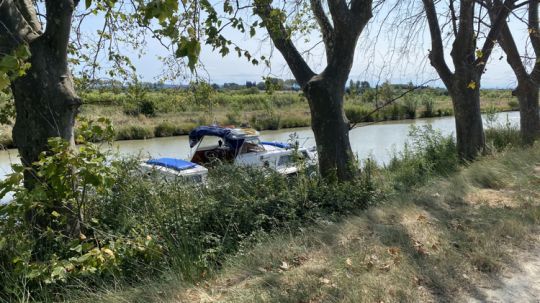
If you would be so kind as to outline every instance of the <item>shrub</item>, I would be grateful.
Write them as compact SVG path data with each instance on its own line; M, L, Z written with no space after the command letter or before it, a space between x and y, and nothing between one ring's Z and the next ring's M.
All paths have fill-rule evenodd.
M346 116L349 120L350 122L354 123L369 122L373 121L373 117L368 115L372 110L368 107L363 105L353 104L346 104L344 108Z
M453 114L453 109L438 109L437 112L437 116L441 117L448 116L452 116Z
M391 107L390 108L389 117L385 115L385 119L387 117L391 120L399 120L400 118L400 108L397 103L393 103Z
M16 227L17 218L22 218L23 212L10 212L13 219L7 229L0 230L0 242L5 249L0 250L0 266L5 274L0 277L0 288L15 290L25 278L27 282L21 292L35 300L52 300L61 300L62 288L86 288L94 283L133 282L143 276L156 275L165 268L172 268L188 280L200 278L204 273L220 264L226 254L233 253L243 246L263 235L281 230L293 231L304 225L321 220L332 220L341 215L359 211L377 199L378 193L367 169L354 183L328 184L316 178L309 178L303 175L290 179L272 171L232 166L220 166L210 172L208 187L189 187L176 182L164 181L157 174L142 178L136 171L138 161L127 160L113 165L92 166L88 173L98 172L105 174L103 186L99 183L88 192L91 203L87 206L84 236L73 239L62 237L46 238L56 245L44 246L46 254L40 263L33 263L30 258L31 248L35 243L26 226ZM46 191L47 195L35 200L43 193L21 190L16 202L0 210L32 204L21 203L27 198L33 201L48 201L52 195L66 192L55 187ZM64 183L68 188L72 178L82 178L81 170L94 161L83 158L77 162L74 173ZM16 298L16 292L3 291L0 299L9 301ZM52 232L56 235L64 230L65 222L59 219L58 225L53 226ZM54 168L54 177L64 176L60 165L47 166L46 170ZM64 163L56 155L43 163ZM81 192L78 188L67 192L66 200ZM22 263L11 263L15 256L22 256ZM5 221L0 221L1 227L6 227Z
M395 189L404 189L409 188L414 185L423 183L432 175L446 175L456 170L459 164L456 150L456 146L453 137L444 137L440 132L433 129L431 125L427 125L420 127L412 126L409 134L410 138L403 151L395 154L388 165L388 169L393 178Z
M229 112L226 115L226 120L227 118L226 124L233 125L241 124L243 122L242 119L241 113L239 110L233 109Z
M510 147L518 147L521 143L520 131L518 127L512 124L507 117L507 121L504 123L495 124L494 121L485 131L487 145L495 150L500 151Z
M423 97L422 100L422 104L424 107L424 108L421 114L421 117L430 118L428 117L433 117L435 116L434 107L434 102L432 98L427 97Z
M258 130L276 130L280 128L280 123L281 119L279 115L275 114L271 114L267 115L255 115L251 117L251 121L250 122L252 126L253 127Z
M417 102L418 104L417 99L413 96L409 94L404 96L402 109L403 107L403 114L406 119L412 119L416 118Z
M155 127L154 133L155 137L167 137L172 136L187 135L191 130L192 129L196 127L196 125L194 124L175 125L175 124L168 122L163 122L161 123Z
M293 128L310 126L311 122L309 117L303 117L289 116L291 117L287 117L281 118L280 123L280 128Z
M512 110L519 110L519 102L513 99L509 101L508 100L508 105L511 109Z
M138 109L140 113L148 117L154 117L156 114L156 106L154 102L150 100L140 100L138 104Z
M22 182L26 169L19 165L13 165L14 173L0 183L0 191L2 196L9 192L13 193L14 201L0 206L0 268L3 272L0 276L0 300L5 301L37 299L41 291L51 296L61 290L67 283L99 276L111 276L118 272L126 261L148 260L153 255L159 255L161 250L153 245L154 242L139 236L138 231L133 230L111 236L109 227L101 223L102 199L108 195L118 176L117 161L107 162L108 155L103 153L99 147L86 140L97 135L110 141L113 134L110 125L102 127L91 121L81 124L79 140L82 144L75 151L70 147L70 143L59 138L49 138L50 151L42 153L32 167L33 176L40 181L33 184L31 189L24 187ZM97 122L107 124L107 120L103 119Z
M137 116L141 114L146 116L149 117L154 117L156 114L156 105L154 101L148 100L142 100L135 103L126 103L124 106L124 113L127 115L133 116Z
M117 129L115 139L118 140L131 140L142 139L153 138L155 133L153 128L149 126L130 125Z

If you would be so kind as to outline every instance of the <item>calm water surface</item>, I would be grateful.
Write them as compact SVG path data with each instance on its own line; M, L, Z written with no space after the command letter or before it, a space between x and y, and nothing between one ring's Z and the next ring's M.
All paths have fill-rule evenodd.
M411 125L420 126L430 124L444 135L449 135L455 132L454 117L445 117L443 118L436 118L383 122L353 129L350 134L350 139L353 150L361 160L370 157L383 164L389 160L393 151L401 151L408 137ZM140 155L144 157L173 157L189 159L191 155L187 136L159 138L144 140L118 141L114 145L121 155ZM313 133L309 127L305 128L286 129L274 131L261 131L261 138L265 141L287 141L292 133L296 133L300 139L300 143L307 147L315 145ZM10 173L10 164L19 162L17 150L10 150L0 151L0 177ZM504 123L509 122L515 125L519 125L519 112L509 112L497 114L498 123Z

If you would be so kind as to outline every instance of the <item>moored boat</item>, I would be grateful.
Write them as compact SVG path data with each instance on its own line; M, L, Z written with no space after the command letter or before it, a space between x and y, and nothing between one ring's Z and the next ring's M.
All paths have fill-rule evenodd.
M299 146L297 142L288 143L278 142L262 142L258 131L248 128L223 127L219 126L199 126L191 131L189 135L190 147L194 150L191 162L207 167L211 167L216 164L221 163L227 163L242 166L267 167L285 175L290 175L298 173L301 169L310 169L312 172L317 163L317 153L315 148L307 148Z

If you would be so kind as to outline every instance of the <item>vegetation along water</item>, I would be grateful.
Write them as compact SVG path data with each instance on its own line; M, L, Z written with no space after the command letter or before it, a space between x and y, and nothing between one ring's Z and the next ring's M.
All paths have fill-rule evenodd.
M0 145L17 148L17 156L0 185L0 302L469 302L484 301L535 302L540 296L540 147L540 59L539 1L495 0L418 1L406 0L215 1L167 0L0 0ZM188 143L199 148L192 159L142 159L147 155L119 155L114 141L184 135L197 126ZM261 142L255 129L271 132L287 127L298 131L289 142ZM159 153L170 153L163 142L153 138L140 144L158 144ZM295 141L302 132L310 137L307 148L299 147ZM215 145L203 146L201 139L209 135L216 137ZM238 85L229 78L261 78ZM501 111L512 111L506 120Z

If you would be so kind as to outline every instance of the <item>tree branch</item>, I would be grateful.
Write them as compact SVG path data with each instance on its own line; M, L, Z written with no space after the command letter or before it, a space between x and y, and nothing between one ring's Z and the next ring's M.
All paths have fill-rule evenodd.
M345 0L328 0L328 4L334 25L334 27L338 27L342 29L346 28L349 25L350 13Z
M34 31L32 27L24 17L13 0L0 0L0 52L8 53L23 43L29 43L40 36L38 33Z
M512 10L515 0L506 0L503 5L498 7L494 6L496 8L496 12L495 19L491 21L492 25L481 50L482 56L476 59L475 62L476 66L483 72L486 61L490 56L495 45L497 38L505 24L507 29L508 27L506 19Z
M499 40L501 47L505 53L507 58L507 61L516 75L518 79L528 78L529 76L523 63L517 46L506 20L504 20L501 30L499 34ZM488 9L489 13L492 23L493 23L496 17L495 6L502 6L504 4L499 0L495 0L495 5L490 0L486 0L486 8Z
M54 49L52 55L57 60L64 63L58 66L67 66L67 52L71 28L72 19L75 6L75 0L46 0L45 2L47 14L47 22L44 35L52 49Z
M42 32L42 27L37 15L36 9L32 1L33 0L21 0L17 2L16 3L16 4L19 10L25 19L35 32L41 34Z
M322 5L321 0L311 0L311 8L321 30L322 35L326 51L327 62L329 62L333 56L333 52L335 43L334 29L327 16Z
M351 20L354 24L353 28L360 32L362 31L364 27L367 23L373 16L373 0L352 0L350 4L350 10Z
M540 83L540 64L539 60L540 54L540 31L539 27L538 4L538 0L529 0L529 6L528 19L529 37L535 53L537 59L533 68L530 75L532 80L537 83Z
M292 72L301 87L304 87L315 74L308 65L291 40L290 35L285 28L282 21L274 14L271 14L276 11L265 1L256 2L255 13L262 19L271 39L278 50L280 51Z
M453 43L451 53L452 60L457 74L459 70L464 70L464 67L474 63L475 57L475 50L476 38L474 35L474 0L460 0L460 13L458 19L458 32Z
M386 102L372 110L372 111L365 115L360 119L358 120L361 122L356 122L349 126L349 130L351 130L357 127L362 127L375 124L380 122L384 122L382 120L366 123L359 126L358 124L361 123L371 116L377 112L401 99L407 95L419 89L427 88L426 87L428 83L440 80L438 79L431 79L419 85L413 87L403 92L398 96L386 101Z
M432 49L429 54L429 58L432 66L436 69L441 79L447 87L451 87L451 83L453 78L453 74L450 70L445 60L444 55L444 50L440 28L434 2L433 0L422 0L426 14L430 31Z

